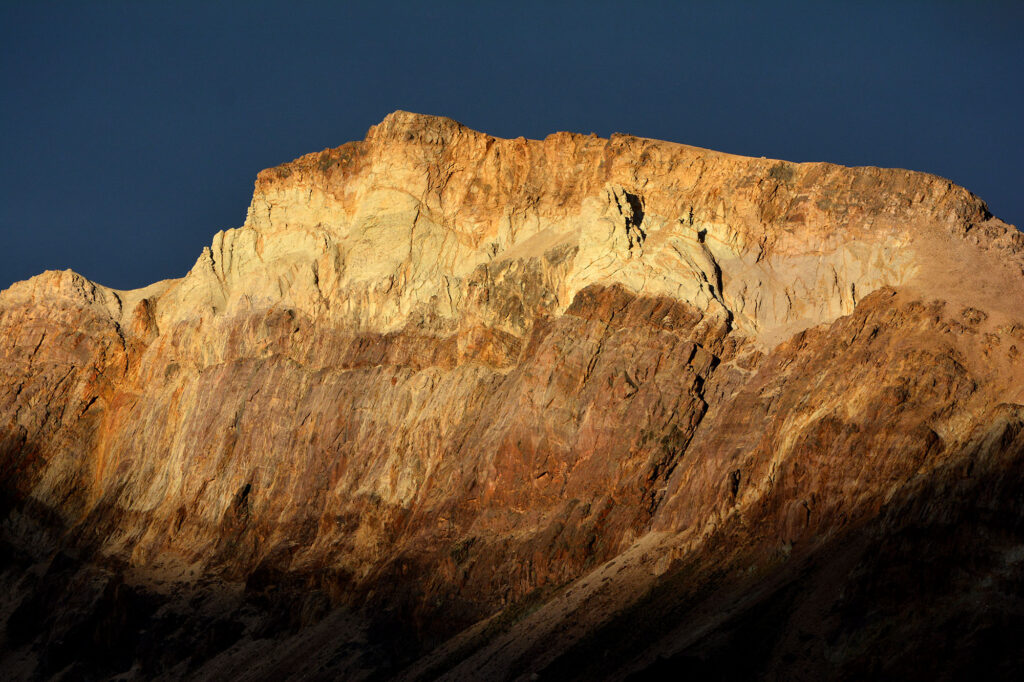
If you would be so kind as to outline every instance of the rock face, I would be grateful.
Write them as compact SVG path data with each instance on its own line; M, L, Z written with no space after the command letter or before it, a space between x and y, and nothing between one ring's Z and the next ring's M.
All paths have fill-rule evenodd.
M542 141L493 139L448 119L396 112L356 141L260 173L244 226L217 233L187 276L134 291L113 291L69 272L48 272L0 292L0 479L2 491L4 653L0 665L8 678L199 678L616 679L672 674L714 678L959 677L967 672L1011 676L1019 666L1024 602L1024 235L991 216L979 198L941 178L915 172L753 159L629 136L553 135Z

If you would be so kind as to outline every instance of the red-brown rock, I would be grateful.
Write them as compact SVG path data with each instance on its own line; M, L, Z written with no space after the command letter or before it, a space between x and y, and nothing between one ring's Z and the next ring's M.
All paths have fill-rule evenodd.
M0 293L0 459L3 505L5 651L0 666L12 678L108 676L271 679L333 677L617 679L668 672L718 678L939 677L979 671L1008 676L1022 660L1012 634L1024 628L1024 236L990 215L979 198L939 177L905 171L750 159L630 136L600 138L560 133L541 141L495 139L445 119L396 112L358 141L259 173L245 226L217 234L187 276L130 292L112 291L70 272L48 272Z

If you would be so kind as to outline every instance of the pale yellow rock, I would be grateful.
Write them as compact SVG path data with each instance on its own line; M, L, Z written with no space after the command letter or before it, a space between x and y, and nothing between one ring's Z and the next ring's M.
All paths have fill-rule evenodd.
M218 575L258 592L264 579L329 593L331 603L388 611L410 590L422 621L444 621L466 604L462 617L480 618L556 586L566 586L565 602L552 601L467 660L466 678L491 678L534 651L505 644L556 642L551 657L675 574L678 560L700 559L713 577L749 569L733 553L745 546L767 567L811 538L828 539L877 517L899 488L941 470L954 489L1022 423L1024 324L1024 236L990 216L979 198L941 178L907 171L750 159L616 134L608 140L559 132L541 141L495 139L446 119L396 112L358 141L260 172L244 226L216 233L186 276L127 293L102 287L70 272L49 272L1 292L0 452L18 510L5 529L45 553L80 539L92 558L128 567L137 580L188 583Z
M367 141L313 155L261 174L244 226L218 233L185 278L170 288L158 307L161 326L207 313L222 314L279 304L371 331L392 332L431 312L443 326L457 327L470 313L465 308L468 279L476 268L505 260L536 260L559 294L551 314L563 312L576 292L593 283L620 283L633 292L675 298L730 319L739 330L767 348L801 330L848 314L859 299L880 287L913 285L944 277L939 264L926 250L961 227L954 207L947 215L922 216L911 211L913 201L938 197L970 204L970 195L942 179L916 173L748 159L670 143L617 136L608 141L560 133L542 141L502 140L473 132L450 120L397 112L370 130ZM857 183L878 185L878 207L843 206L842 199ZM786 192L786 222L765 218L765 201ZM543 255L555 246L576 250L570 261L551 264ZM616 149L615 166L603 169L600 156L608 148ZM543 167L545 185L529 183L530 168ZM354 170L336 174L337 159L348 155Z

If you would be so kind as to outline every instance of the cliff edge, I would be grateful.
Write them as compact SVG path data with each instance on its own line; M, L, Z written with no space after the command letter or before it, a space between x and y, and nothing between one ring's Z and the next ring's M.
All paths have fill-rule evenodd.
M260 172L244 226L217 233L186 276L133 291L114 291L69 272L47 272L0 293L0 481L3 493L4 669L11 677L335 677L620 679L680 670L704 676L924 675L930 670L1011 672L1016 659L1003 635L1024 624L1024 500L1024 235L991 215L980 198L942 178L912 171L747 158L627 135L498 139L443 118L398 111L371 128L365 138Z

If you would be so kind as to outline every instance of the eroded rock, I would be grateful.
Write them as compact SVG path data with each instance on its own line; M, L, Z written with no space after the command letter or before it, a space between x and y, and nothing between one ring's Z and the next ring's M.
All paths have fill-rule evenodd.
M466 678L626 676L670 665L743 674L840 669L851 676L911 670L889 655L888 627L923 652L937 641L931 595L951 589L976 590L981 607L952 602L945 614L984 633L1021 618L1019 530L1020 405L1024 403L1024 237L990 215L979 198L941 178L907 171L748 159L650 139L555 134L542 141L495 139L447 119L395 112L358 141L261 172L244 226L218 233L186 276L127 293L108 289L70 272L49 272L0 292L0 470L3 482L7 649L0 665L14 677L99 675L260 678L387 675ZM974 562L940 541L931 557L951 574L877 618L887 576L914 568L911 555L951 528L987 559ZM761 643L750 669L732 670L732 655L768 623L780 634ZM993 640L980 635L954 662L964 668ZM95 646L117 649L107 658L77 653Z

